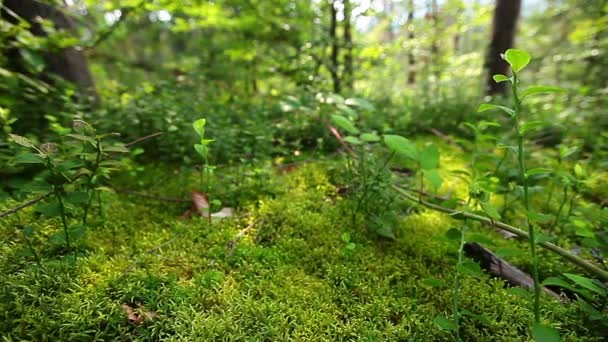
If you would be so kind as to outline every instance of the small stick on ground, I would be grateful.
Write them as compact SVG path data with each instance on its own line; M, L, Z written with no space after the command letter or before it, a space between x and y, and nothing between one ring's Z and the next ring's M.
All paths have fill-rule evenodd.
M252 222L246 227L240 231L239 232L236 236L227 243L225 256L228 257L232 256L240 240L254 227L255 223L256 222Z
M4 217L30 206L52 195L53 193L54 192L50 192L48 193L33 199L18 206L14 208L8 210L4 212L0 213L0 217Z
M534 282L531 276L507 262L485 247L477 243L466 242L464 246L464 250L467 255L480 263L481 267L486 270L492 275L503 279L513 286L517 286L529 289L534 289ZM548 289L543 287L545 293L559 299L563 299L560 295Z

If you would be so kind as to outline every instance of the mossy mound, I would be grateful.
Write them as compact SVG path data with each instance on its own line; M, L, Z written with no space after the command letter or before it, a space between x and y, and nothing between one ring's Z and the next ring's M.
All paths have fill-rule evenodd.
M19 219L26 221L30 214L26 212L2 221L0 268L0 332L5 340L68 341L72 340L279 341L291 340L314 341L362 340L367 341L450 341L452 336L433 325L435 315L450 315L452 295L450 285L454 277L455 244L440 238L455 222L447 216L423 210L411 212L395 227L396 241L382 239L371 233L358 220L354 226L349 212L353 206L330 181L325 164L300 166L296 171L269 180L267 195L249 202L248 210L236 216L209 225L206 219L179 220L182 208L148 200L107 194L104 219L91 228L81 243L81 256L75 261L56 246L50 245L45 238L60 226L54 221L37 221L40 231L34 243L43 260L43 270L22 252L27 248L18 228ZM461 298L463 308L482 317L478 319L465 318L462 323L462 337L468 341L529 341L528 325L532 319L530 300L507 289L502 281L484 277L463 279ZM544 298L542 304L543 317L558 329L564 341L593 341L593 331L589 331L577 306ZM149 317L139 322L129 322L123 304L136 308L141 316ZM232 251L226 246L243 229L250 226L248 232ZM447 285L429 288L424 280L430 277L442 279ZM175 181L163 185L163 190L176 189Z

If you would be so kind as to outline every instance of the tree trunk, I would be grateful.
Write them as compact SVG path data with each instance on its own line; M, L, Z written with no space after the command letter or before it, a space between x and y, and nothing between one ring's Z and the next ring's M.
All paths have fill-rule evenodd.
M351 92L354 88L353 67L353 45L352 41L351 20L351 11L350 0L343 0L344 10L344 44L345 48L344 61L344 75L346 86Z
M506 94L506 82L497 83L493 80L492 76L496 74L507 74L508 70L508 64L500 57L506 50L513 47L516 28L521 6L521 0L497 0L494 13L492 38L486 58L486 67L488 71L487 80L487 95Z
M334 93L341 93L341 85L340 83L338 58L339 54L339 48L337 36L337 10L335 6L335 1L331 0L329 6L330 4L330 19L329 36L331 44L330 66L329 69L332 78L333 84L333 89Z
M414 55L411 46L408 55L408 65L409 63L408 72L408 84L415 84L416 78L416 70L415 72L416 65ZM410 0L409 4L408 19L407 21L408 25L408 38L412 43L415 37L413 28L414 22L414 11L415 9L413 0Z
M69 47L56 52L46 54L45 58L46 66L46 70L50 73L55 74L72 83L76 86L80 95L91 97L95 101L97 101L97 95L93 79L88 67L87 60L81 51L73 47ZM75 26L71 18L60 10L53 6L36 0L4 0L3 5L8 9L30 23L32 34L39 36L43 36L46 34L36 20L38 17L52 21L57 29L61 29L69 32L75 34ZM5 13L3 13L7 20L15 21L14 19Z

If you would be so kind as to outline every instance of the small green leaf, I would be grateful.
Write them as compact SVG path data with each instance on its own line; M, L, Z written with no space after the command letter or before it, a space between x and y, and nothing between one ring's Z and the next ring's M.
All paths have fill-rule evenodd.
M515 116L515 112L513 109L503 106L491 104L481 104L478 109L478 112L483 112L489 110L495 109L499 109L505 112L511 116Z
M19 164L44 164L46 163L45 159L38 154L30 153L20 153L15 156L15 162Z
M349 119L343 116L339 115L332 115L332 121L340 128L352 134L358 134L359 131Z
M523 124L519 127L519 131L522 135L529 131L545 126L545 123L541 121L530 121L532 122L527 122Z
M500 257L504 258L512 256L521 255L523 251L514 248L504 247L500 247L502 248L498 248L495 250L495 254Z
M396 237L393 230L390 226L383 225L376 229L376 232L379 236L393 240L397 239L396 238Z
M104 148L105 153L106 152L121 153L128 153L129 151L129 149L123 145L117 145L113 146L109 146Z
M430 170L438 168L440 156L438 148L435 144L431 144L424 147L421 152L419 158L420 165L423 170Z
M422 284L428 287L440 287L444 285L446 283L442 280L434 277L429 277L421 280Z
M488 202L479 202L483 210L491 219L495 220L499 220L501 217L497 209L492 205Z
M458 327L455 322L446 318L442 316L436 316L433 321L436 326L445 331L449 331L453 332L458 330Z
M543 224L551 222L555 219L554 215L538 213L536 212L530 212L529 215L530 220Z
M349 98L344 101L344 103L349 106L359 107L368 110L374 110L374 106L368 101L364 99L360 98Z
M560 336L558 332L553 327L539 323L535 323L532 329L532 333L534 338L536 342L560 342Z
M85 135L79 134L66 134L66 136L70 137L77 140L88 142L95 142L95 139L91 137Z
M461 231L455 228L450 228L447 232L446 230L445 236L450 240L460 240L462 236L462 235Z
M531 59L530 54L524 51L516 49L508 49L504 55L504 59L509 63L511 67L514 72L518 72L528 65Z
M573 291L573 292L577 292L576 289L563 279L556 277L548 277L548 278L543 281L542 280L542 285L545 286L556 286Z
M552 171L551 169L543 168L533 168L526 171L526 177L529 177L542 174L548 174L552 173Z
M392 150L396 152L404 155L412 159L417 161L419 157L418 151L415 145L409 140L401 136L397 135L384 135L384 141L387 146Z
M207 159L209 150L207 146L200 144L195 144L194 147L197 152L203 159Z
M60 207L58 202L56 201L52 201L52 202L40 204L35 208L35 212L41 213L43 215L47 217L56 217L60 215Z
M431 186L432 188L436 190L440 188L442 183L442 180L440 175L438 171L436 170L422 170L423 174L425 178Z
M581 165L577 163L574 167L574 172L578 179L586 178L587 175L584 169Z
M493 75L493 78L496 83L498 83L506 81L511 81L511 78L507 77L506 75L500 74L495 74L497 75Z
M23 231L24 236L29 237L33 236L35 231L33 226L29 225L25 225L27 226L24 226L22 231Z
M547 235L541 234L537 234L536 238L535 239L535 243L538 244L549 242L550 242L556 239L555 238Z
M380 138L377 134L373 133L364 133L360 135L361 140L362 140L366 142L376 142L380 141Z
M344 136L344 141L352 145L360 145L364 143L358 138L354 136L346 136L345 138Z
M578 285L596 293L602 296L606 295L607 291L605 287L597 283L592 279L577 275L576 274L564 273L566 277Z
M476 277L483 275L483 273L479 264L470 260L465 260L465 261L457 266L457 271L463 274L471 276Z
M8 133L10 134L8 134L13 141L22 146L30 148L34 148L35 146L32 141L22 136L17 135Z
M522 92L520 97L522 99L528 96L541 93L563 93L567 91L559 87L549 86L531 86L526 89Z
M202 118L197 120L193 123L193 127L194 129L198 134L201 138L204 137L206 121L206 119Z

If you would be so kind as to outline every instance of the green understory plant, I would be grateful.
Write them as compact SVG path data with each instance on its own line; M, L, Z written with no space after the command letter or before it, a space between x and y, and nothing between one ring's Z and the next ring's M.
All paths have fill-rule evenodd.
M530 255L532 267L532 275L534 282L534 303L533 307L534 317L534 325L532 329L533 334L537 340L550 336L554 338L557 332L547 325L541 324L540 307L541 286L538 273L539 262L536 250L537 244L541 235L537 235L536 227L537 223L547 220L547 216L533 211L530 205L528 178L534 175L551 172L550 170L542 169L526 169L526 156L525 141L526 133L536 128L544 126L544 122L534 121L526 121L522 104L525 98L534 94L563 92L562 88L545 86L532 86L520 92L519 72L529 64L531 57L527 52L515 49L509 49L504 53L503 58L511 67L512 77L500 74L492 76L496 82L510 82L513 100L513 107L508 107L492 104L482 104L479 108L479 112L494 109L500 109L511 117L516 132L517 140L517 146L508 146L509 150L517 156L520 187L522 194L521 199L525 213L525 223L528 230Z
M205 138L205 133L206 119L202 118L197 120L193 123L193 127L200 139L200 143L195 144L194 147L196 151L203 160L203 164L201 165L200 180L201 187L204 189L209 205L207 214L209 225L212 221L211 214L211 205L212 203L210 193L210 188L211 176L214 170L214 166L210 165L209 160L209 145L215 140Z

